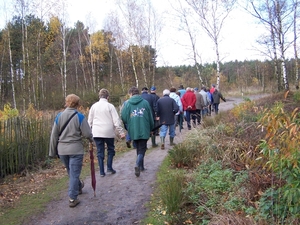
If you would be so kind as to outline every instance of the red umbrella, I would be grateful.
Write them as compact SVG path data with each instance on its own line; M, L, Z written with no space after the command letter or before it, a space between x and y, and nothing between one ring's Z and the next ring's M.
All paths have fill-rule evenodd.
M90 143L90 151L89 149L90 155L90 159L91 165L90 163L91 175L91 182L94 192L94 197L97 195L95 194L96 182L95 171L94 164L94 160L93 149L93 145L94 144Z

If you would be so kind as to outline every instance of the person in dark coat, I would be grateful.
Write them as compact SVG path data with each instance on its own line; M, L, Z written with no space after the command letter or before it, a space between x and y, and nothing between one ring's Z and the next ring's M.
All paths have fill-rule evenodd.
M150 93L155 99L156 108L155 109L155 117L154 124L155 122L155 127L159 126L159 118L157 116L157 102L160 97L156 94L156 87L154 86L153 85L150 89ZM153 134L155 136L159 136L159 129L158 129L154 131ZM155 140L155 137L154 138Z
M165 138L167 134L168 128L169 130L170 141L170 145L174 145L175 129L175 114L179 111L179 107L176 103L174 99L170 98L170 91L166 88L163 92L163 97L160 98L157 102L157 114L160 119L160 123L163 124L160 129L161 147L162 150L165 149Z
M155 98L155 96L148 93L148 89L147 87L143 87L142 90L141 97L149 102L149 104L152 110L153 119L155 122L156 118L157 104L156 96ZM157 147L158 145L156 143L156 137L157 136L153 135L151 136L152 146L153 147Z
M218 115L220 100L221 98L225 103L226 101L226 100L221 93L221 92L218 91L218 89L215 89L212 95L213 97L213 107L216 115L217 113Z

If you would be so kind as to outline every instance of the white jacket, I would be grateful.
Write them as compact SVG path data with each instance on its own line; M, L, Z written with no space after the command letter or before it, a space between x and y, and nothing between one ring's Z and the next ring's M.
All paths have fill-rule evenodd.
M104 98L100 98L100 100L92 105L91 110L90 108L88 119L88 123L91 127L92 129L93 137L106 138L115 138L115 130L120 136L123 132L124 133L123 129L121 125L121 121L115 107Z
M180 98L175 92L171 92L169 96L174 99L176 103L179 107L179 111L174 115L179 115L182 111L183 113L183 106Z

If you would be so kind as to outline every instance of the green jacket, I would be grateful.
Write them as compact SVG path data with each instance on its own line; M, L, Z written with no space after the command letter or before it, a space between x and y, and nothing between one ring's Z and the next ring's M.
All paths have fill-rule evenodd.
M143 99L140 95L133 95L126 103L123 107L121 113L121 118L123 122L127 126L127 130L132 140L147 139L149 139L151 130L154 128L154 122L152 114L152 110L147 100Z

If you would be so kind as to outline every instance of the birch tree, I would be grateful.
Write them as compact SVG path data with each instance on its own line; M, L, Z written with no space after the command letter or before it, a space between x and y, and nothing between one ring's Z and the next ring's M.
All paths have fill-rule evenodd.
M263 24L267 25L269 27L270 39L272 43L273 58L275 61L275 70L278 82L278 91L280 91L283 85L285 90L289 90L289 85L285 61L286 61L285 52L288 47L292 42L286 40L289 32L290 33L293 26L293 12L294 8L292 6L290 1L286 0L272 0L256 1L252 0L251 3L252 11L248 10L248 11ZM281 70L281 75L277 68L277 61L280 66Z
M199 22L211 40L213 41L215 49L217 69L217 88L219 88L220 82L220 59L219 46L221 38L221 31L223 27L225 21L228 16L233 9L236 2L236 0L208 0L210 1L204 0L185 0L190 6L198 16Z
M11 42L10 29L8 24L7 29L8 46L9 55L10 67L10 73L11 77L9 78L11 78L10 82L11 82L12 93L13 107L15 109L17 109L16 99L15 88L15 76L13 63L12 54L11 46Z
M105 24L105 30L106 30L111 33L111 38L112 42L111 43L114 47L114 53L116 57L118 70L121 87L121 88L124 94L125 91L124 81L124 65L123 61L124 59L122 50L125 49L125 40L122 28L121 29L121 24L118 17L117 17L115 13L110 13L106 19Z
M192 52L192 59L193 59L201 86L204 84L203 80L201 76L200 64L198 58L200 59L196 45L197 41L197 37L196 33L199 33L199 31L194 29L196 26L192 23L192 19L188 16L191 15L193 15L189 8L185 7L184 6L181 0L178 0L178 8L177 10L174 6L175 11L177 12L182 24L181 26L182 30L186 32L188 34L191 46Z
M296 88L299 88L299 67L298 50L297 45L298 29L297 25L298 15L298 7L299 3L298 0L294 0L293 3L293 12L294 10L293 19L293 25L294 41L293 39L294 45L293 44L294 49L295 67L295 84Z

